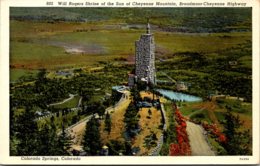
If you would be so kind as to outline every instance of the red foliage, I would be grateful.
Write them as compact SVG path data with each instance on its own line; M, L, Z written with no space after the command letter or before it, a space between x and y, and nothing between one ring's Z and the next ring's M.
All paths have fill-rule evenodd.
M218 141L222 143L225 143L227 140L225 135L224 134L220 134L218 138Z
M182 144L184 141L183 137L179 135L178 134L178 139L177 139L179 144Z
M216 124L210 124L212 125L208 124L202 124L203 128L208 132L212 134L217 137L217 141L221 143L225 143L227 141L226 137L218 128Z
M179 110L175 104L174 103L173 108L175 111L175 118L178 124L176 127L177 137L178 144L173 144L173 142L170 146L169 153L171 156L176 156L191 155L191 151L189 143L188 134L187 136L186 128L187 124L186 123L186 119L184 118Z
M187 125L186 122L187 118L183 117L181 113L177 107L175 103L173 106L173 108L175 111L175 118L178 124L176 127L177 137L178 144L170 144L169 154L172 156L176 156L191 155L191 150L190 148L188 136L186 130ZM226 137L218 128L216 124L210 124L212 125L206 124L202 124L203 128L208 132L209 132L217 137L217 141L223 143L224 143L227 141Z
M180 149L179 144L170 144L170 153L169 151L170 155L171 156L176 156L180 153Z
M181 122L181 126L184 128L186 128L187 124L186 126L186 122Z

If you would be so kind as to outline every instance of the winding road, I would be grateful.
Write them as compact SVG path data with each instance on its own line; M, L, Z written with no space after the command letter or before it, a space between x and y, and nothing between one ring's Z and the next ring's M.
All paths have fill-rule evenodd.
M186 128L190 142L190 143L192 154L190 155L195 156L214 156L215 154L208 143L205 134L204 136L205 131L204 130L201 126L191 122L187 121L187 128ZM90 115L73 125L67 128L66 131L71 135L73 139L73 143L72 147L73 149L81 151L82 149L81 143L82 141L86 125L86 123L90 120L93 115ZM129 95L130 95L129 91L124 91L122 97L114 107L110 107L106 109L106 113L111 113L119 107L126 101L129 100ZM161 146L163 143L163 137L161 137L158 146L148 155L157 155L160 150Z
M215 156L215 154L213 150L211 148L206 139L206 136L204 135L205 131L204 130L201 126L191 122L187 121L187 128L186 128L190 142L189 141L191 148L191 155L194 156Z
M51 106L59 105L64 103L70 100L71 100L76 96L78 95L76 94L77 95L69 94L69 98L65 99L64 100L60 102L54 103L47 105L48 107Z
M68 128L67 129L68 132L73 139L73 141L72 148L80 151L81 150L82 150L81 142L82 142L83 137L86 126L86 123L91 119L93 115L90 115L88 116L79 122Z
M93 115L90 115L73 125L67 128L66 130L70 135L73 139L72 138L73 143L72 148L76 150L81 151L82 149L81 143L83 138L84 132L86 127L86 123L91 119ZM123 103L127 100L129 100L130 91L124 91L122 96L120 100L118 102L114 107L110 107L106 109L105 114L108 113L110 114L111 113L115 110L117 110L121 105Z

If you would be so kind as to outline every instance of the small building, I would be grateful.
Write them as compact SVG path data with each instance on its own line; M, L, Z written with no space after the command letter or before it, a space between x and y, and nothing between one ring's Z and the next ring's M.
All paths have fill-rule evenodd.
M128 74L128 85L130 88L134 86L135 82L135 75L133 74Z
M180 91L184 91L188 90L188 86L185 82L181 81L179 81L178 83L177 81L176 87L177 85L177 90Z
M105 144L102 148L101 153L101 155L108 156L109 154L109 149Z
M59 76L66 76L66 77L74 75L73 74L73 72L71 71L56 71L56 75Z

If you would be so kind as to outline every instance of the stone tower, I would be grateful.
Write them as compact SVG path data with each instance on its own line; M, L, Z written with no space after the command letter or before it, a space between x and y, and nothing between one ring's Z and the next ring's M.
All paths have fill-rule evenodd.
M152 84L156 84L156 79L155 81L156 76L155 69L155 46L153 34L150 33L150 25L148 22L146 30L146 34L142 34L139 40L135 42L135 74L138 80L148 81L148 82Z

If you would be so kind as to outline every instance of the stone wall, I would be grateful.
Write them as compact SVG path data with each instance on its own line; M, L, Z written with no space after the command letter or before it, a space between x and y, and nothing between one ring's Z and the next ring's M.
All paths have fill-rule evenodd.
M155 66L154 62L155 58L155 47L154 38L152 34L142 34L139 41L136 41L135 46L136 50L135 51L136 60L135 65L136 65L135 72L136 75L139 80L143 78L144 78L153 84L155 84Z

